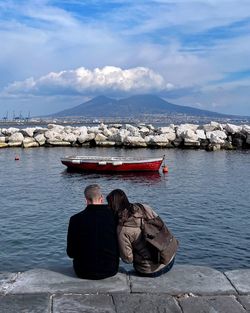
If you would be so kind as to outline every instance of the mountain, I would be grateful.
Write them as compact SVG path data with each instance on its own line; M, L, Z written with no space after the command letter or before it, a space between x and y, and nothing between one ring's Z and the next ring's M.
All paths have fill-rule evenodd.
M92 99L75 107L58 112L52 115L54 117L67 117L71 116L78 117L76 116L93 117L127 117L136 116L144 114L178 114L178 113L190 115L203 116L225 117L226 115L210 111L204 110L199 109L187 106L183 106L170 103L159 97L154 95L137 95L118 100L106 97L107 96L99 96Z

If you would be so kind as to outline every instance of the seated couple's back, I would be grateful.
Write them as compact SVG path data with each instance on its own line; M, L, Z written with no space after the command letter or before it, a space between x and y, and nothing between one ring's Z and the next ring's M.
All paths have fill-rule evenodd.
M84 210L72 216L69 221L67 241L67 253L70 258L73 258L73 265L76 275L81 278L90 279L101 279L113 276L118 272L120 256L125 263L132 263L137 273L142 276L156 277L170 270L174 262L174 255L170 259L168 264L162 264L154 260L147 243L142 235L141 225L145 216L152 217L157 216L155 212L149 207L145 205L141 206L129 203L127 196L122 190L118 189L111 192L107 197L108 205L103 204L103 197L99 185L95 184L86 187L84 192L86 200L87 206Z

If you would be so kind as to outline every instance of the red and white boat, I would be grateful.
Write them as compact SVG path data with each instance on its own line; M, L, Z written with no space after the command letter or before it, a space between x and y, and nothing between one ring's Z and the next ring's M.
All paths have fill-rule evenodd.
M87 156L68 156L61 159L62 164L68 167L69 170L85 171L100 172L129 172L134 171L132 172L143 171L157 171L159 170L165 156L158 158L146 158L148 159L143 158L123 157L109 157Z

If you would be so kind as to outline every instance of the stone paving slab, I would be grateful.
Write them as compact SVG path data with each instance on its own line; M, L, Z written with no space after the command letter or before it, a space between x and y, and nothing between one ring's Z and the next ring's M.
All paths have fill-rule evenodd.
M53 313L110 313L116 313L113 301L111 296L105 295L60 295L53 297Z
M37 295L30 294L20 295L22 294L18 295L10 295L0 296L0 312L3 313L50 313L51 304L50 302L50 298L48 294L35 294Z
M235 290L223 273L208 267L187 265L175 265L171 271L159 277L155 278L142 277L130 275L132 292L141 293L166 293L172 295L177 295L181 294L190 293L201 295L208 295L231 294L236 294Z
M172 297L167 295L145 294L132 294L128 295L114 294L113 298L117 313L144 313L148 312L153 313L182 313L182 312L176 300Z
M250 295L242 295L244 296L239 296L238 299L239 301L246 310L248 312L250 312Z
M56 272L48 270L42 269L34 269L21 273L13 284L11 289L7 292L14 294L27 293L51 293L49 294L58 293L100 293L123 292L130 292L127 275L119 273L112 277L101 280L86 280Z
M225 274L234 286L240 295L241 294L250 294L250 269L240 269L238 270L234 270L225 272Z
M194 297L184 298L180 300L179 301L181 307L183 311L183 313L245 313L247 312L237 300L234 296L219 296L207 297L201 296L203 297Z

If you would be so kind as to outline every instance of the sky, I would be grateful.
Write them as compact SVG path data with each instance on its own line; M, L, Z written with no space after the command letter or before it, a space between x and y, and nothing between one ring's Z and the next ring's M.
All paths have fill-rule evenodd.
M246 115L250 116L250 0L198 0L194 1L184 0L131 0L126 1L112 0L0 0L0 117L16 115L33 116L49 114L72 107L99 95L121 98L137 94L156 94L172 103L229 114Z

